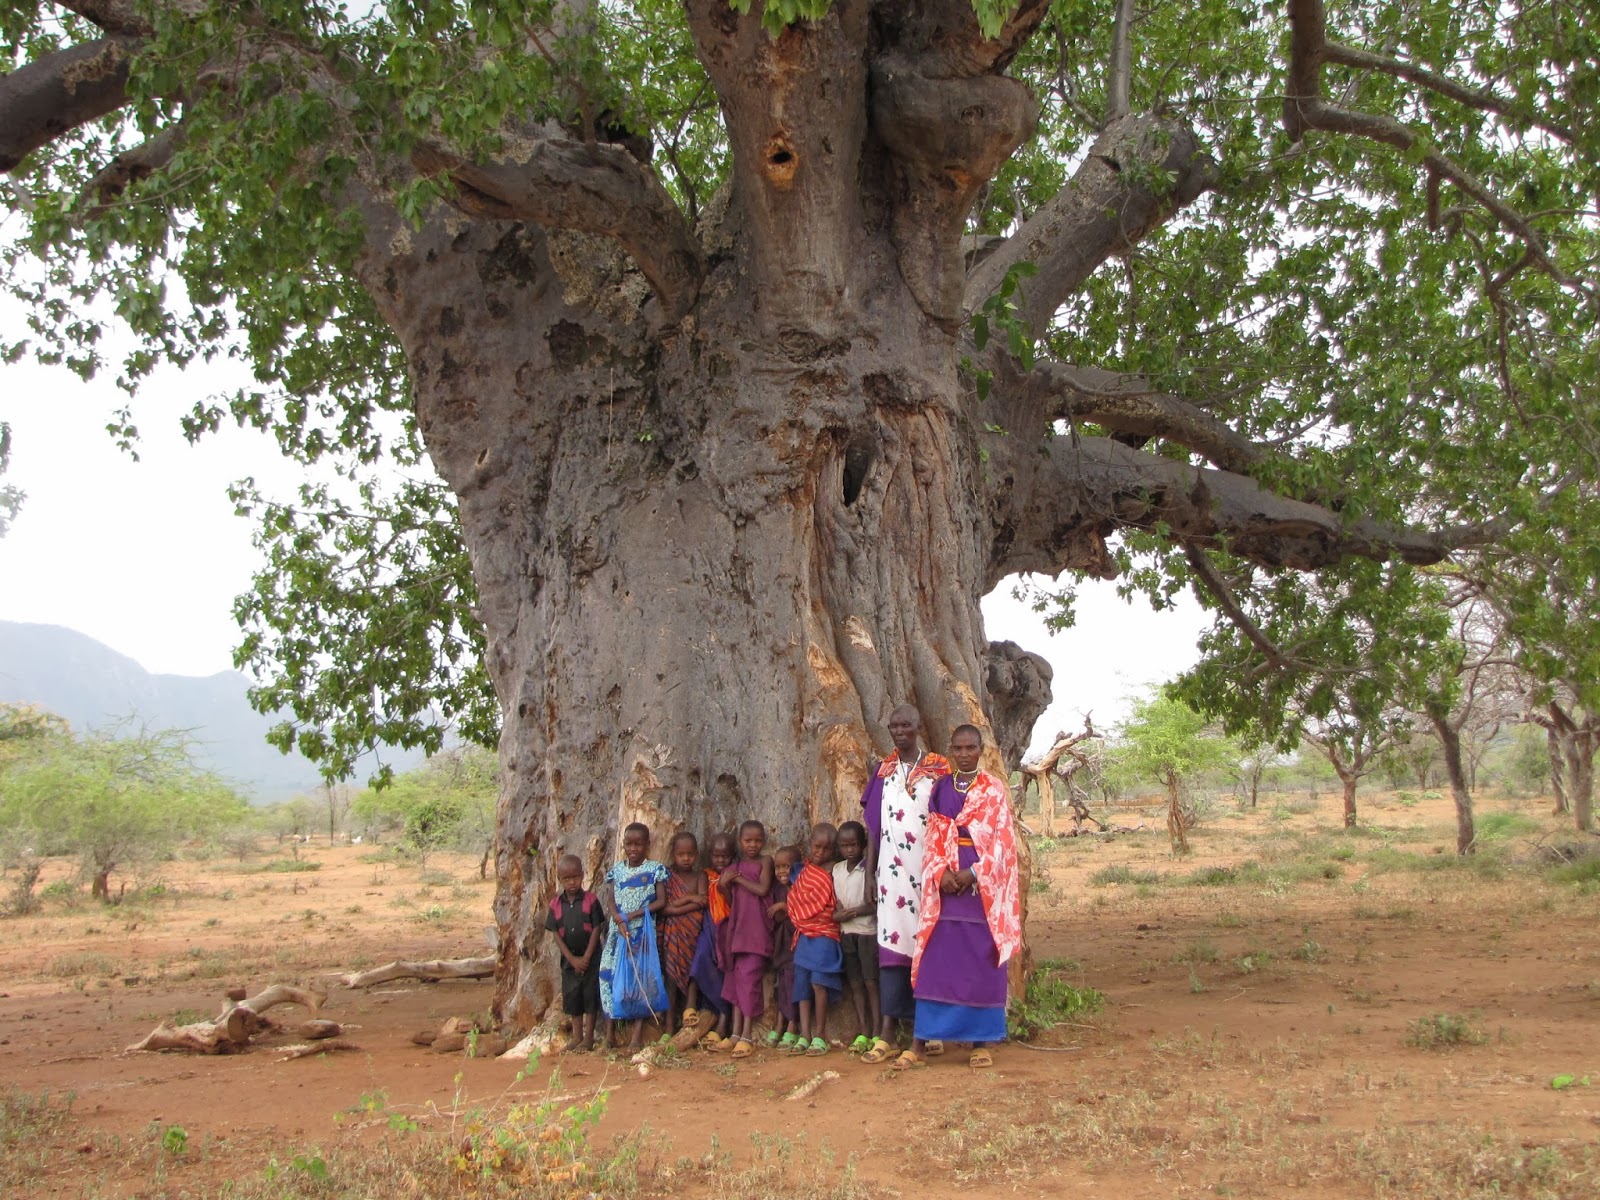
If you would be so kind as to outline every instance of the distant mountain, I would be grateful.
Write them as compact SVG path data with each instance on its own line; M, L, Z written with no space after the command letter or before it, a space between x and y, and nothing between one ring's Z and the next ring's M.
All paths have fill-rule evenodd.
M33 702L68 719L76 730L100 729L132 717L152 728L191 730L199 760L261 803L274 802L316 787L320 781L316 766L299 754L283 755L266 741L266 732L275 721L252 710L246 697L249 680L235 671L201 677L151 674L133 660L83 634L60 626L0 621L0 702ZM397 770L411 769L423 760L419 751L389 751L383 758ZM361 762L354 782L363 782L376 766L370 761Z

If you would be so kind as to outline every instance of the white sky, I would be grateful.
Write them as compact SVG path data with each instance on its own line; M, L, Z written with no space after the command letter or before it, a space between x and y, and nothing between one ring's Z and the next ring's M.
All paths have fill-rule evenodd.
M251 544L252 522L235 517L226 493L227 484L250 474L274 498L289 498L300 481L300 468L281 457L269 437L230 426L191 447L182 436L177 419L199 399L241 382L238 364L159 371L134 400L133 411L142 435L138 462L116 447L104 425L126 399L108 376L85 385L68 371L23 362L0 368L0 418L13 426L13 457L6 480L27 492L26 505L0 544L0 619L63 625L93 637L156 673L204 675L229 669L240 632L230 616L233 597L245 590L260 557ZM989 636L1010 639L1052 661L1056 702L1035 727L1036 746L1059 729L1078 729L1086 710L1104 732L1125 714L1129 697L1191 665L1205 619L1192 599L1173 612L1152 613L1144 602L1123 603L1110 584L1089 583L1080 588L1077 627L1061 635L1049 636L1036 615L1011 598L1009 581L984 603ZM15 308L0 307L10 337L19 334Z

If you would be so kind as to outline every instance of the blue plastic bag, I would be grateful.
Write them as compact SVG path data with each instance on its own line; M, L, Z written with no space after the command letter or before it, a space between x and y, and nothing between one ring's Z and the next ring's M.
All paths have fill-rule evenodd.
M631 930L619 949L612 981L613 1010L609 1015L618 1020L628 1020L657 1017L665 1013L669 1002L656 941L654 920L647 915L641 921L638 931Z

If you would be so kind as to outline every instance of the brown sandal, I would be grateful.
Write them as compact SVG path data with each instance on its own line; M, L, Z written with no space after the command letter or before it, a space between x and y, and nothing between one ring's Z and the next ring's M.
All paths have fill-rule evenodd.
M891 1064L894 1070L908 1070L927 1066L925 1059L914 1051L906 1050Z
M989 1068L995 1064L992 1056L987 1049L979 1048L973 1050L969 1058L968 1066L977 1069Z

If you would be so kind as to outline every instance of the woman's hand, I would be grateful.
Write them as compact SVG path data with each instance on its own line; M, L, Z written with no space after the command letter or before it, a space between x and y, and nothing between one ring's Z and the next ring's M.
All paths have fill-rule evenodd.
M955 895L963 889L963 885L958 882L957 878L958 872L946 872L940 878L940 892L944 895Z
M617 914L613 919L616 927L619 932L626 936L628 932L628 922L626 917L621 914Z

